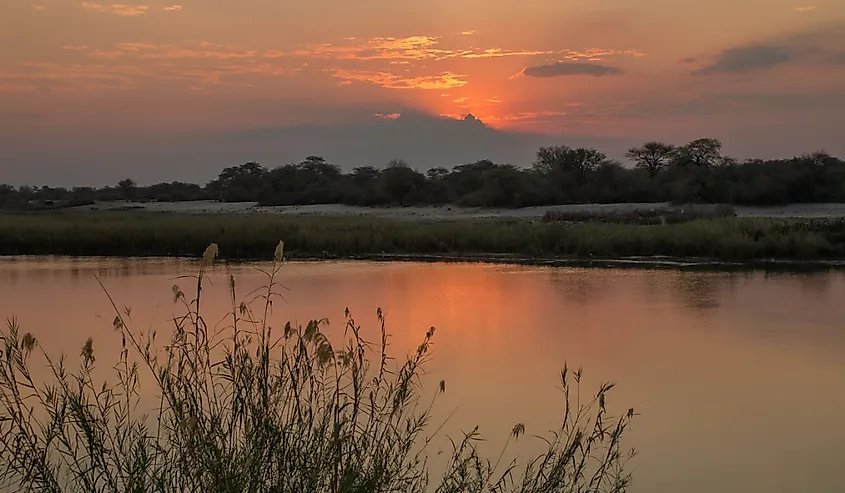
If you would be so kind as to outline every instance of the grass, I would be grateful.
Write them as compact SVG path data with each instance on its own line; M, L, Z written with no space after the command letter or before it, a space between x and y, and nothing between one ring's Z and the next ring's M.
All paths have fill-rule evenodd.
M507 254L534 257L574 257L613 258L631 256L699 257L727 261L746 261L764 259L791 259L812 260L845 258L845 220L789 220L761 218L717 218L658 225L615 224L593 221L575 223L501 219L442 221L405 220L365 217L332 217L264 215L201 215L123 212L0 214L0 255L145 256L191 256L213 242L219 244L227 259L259 259L274 248L271 238L286 237L291 257L342 257L387 254Z
M231 311L223 324L207 325L202 295L205 285L202 267L194 278L196 290L191 300L175 285L172 299L184 309L167 331L134 329L130 310L115 307L114 330L123 343L112 373L117 384L95 381L94 342L89 338L81 348L79 369L70 371L64 358L51 358L49 350L12 320L0 339L0 484L18 491L61 492L329 492L333 493L380 492L624 492L631 478L624 465L634 455L621 445L634 413L632 409L614 418L605 407L613 384L603 384L584 405L580 393L581 371L561 370L562 405L560 427L542 441L544 453L520 462L501 462L510 443L525 438L525 425L515 424L501 453L488 460L479 454L477 428L453 440L451 454L443 470L433 471L428 467L429 445L441 428L431 415L438 396L447 390L444 381L425 399L420 377L431 353L435 329L429 329L416 350L404 358L389 358L384 316L372 343L347 312L344 345L333 346L321 329L327 321L313 320L303 327L271 328L268 317L278 293L284 251L279 242L265 287L239 299L234 278L230 276ZM143 392L152 393L158 405L148 417L139 406ZM36 378L33 369L45 364L51 370L43 381ZM217 244L206 249L203 266L217 257ZM144 391L139 384L145 377L153 387Z
M736 217L735 210L729 206L720 205L715 207L708 207L704 206L667 209L638 209L630 211L571 211L555 209L549 210L542 217L543 222L597 222L617 224L653 225L670 224L675 224L703 219L730 218Z

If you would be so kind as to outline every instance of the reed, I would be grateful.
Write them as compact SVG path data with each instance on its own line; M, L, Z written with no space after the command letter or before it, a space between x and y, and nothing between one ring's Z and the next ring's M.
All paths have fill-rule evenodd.
M390 359L384 318L379 310L378 338L370 342L347 311L343 345L333 346L322 330L326 320L312 320L304 326L271 327L268 318L279 292L285 247L278 243L265 287L240 298L234 277L228 279L231 306L224 325L208 324L202 295L207 283L203 269L219 255L216 243L206 249L198 274L192 277L196 290L190 298L177 286L173 288L173 301L184 308L167 331L135 329L129 309L122 309L109 297L115 312L113 326L122 346L114 368L117 384L95 382L95 362L101 360L89 338L81 348L79 369L71 372L63 357L53 359L45 346L11 320L0 341L0 482L17 491L64 492L527 492L624 492L631 478L624 465L634 455L621 444L634 414L633 409L614 417L605 406L613 384L602 384L586 405L579 400L582 371L561 370L563 405L560 428L544 439L545 452L521 462L502 463L504 448L494 461L479 454L477 428L453 440L451 455L443 470L429 470L429 444L441 429L431 413L446 385L442 380L431 399L424 397L420 376L432 351L435 328L428 329L416 351L399 360ZM158 404L148 416L139 405L143 392L152 392ZM524 438L525 425L515 425L505 446ZM33 369L46 362L50 377L38 380ZM140 381L152 381L152 389L144 389Z

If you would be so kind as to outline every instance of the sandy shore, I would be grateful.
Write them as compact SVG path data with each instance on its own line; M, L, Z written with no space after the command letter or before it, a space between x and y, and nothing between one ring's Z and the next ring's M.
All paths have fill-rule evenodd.
M351 206L339 204L263 207L251 202L241 203L222 203L210 201L174 202L154 202L146 203L124 202L104 203L80 207L74 210L123 210L130 209L139 211L205 214L230 214L234 213L255 214L317 215L343 216L348 215L427 220L495 218L540 218L549 210L605 212L630 211L640 209L671 209L676 208L666 203L585 204L501 209L466 208L451 206L406 207L382 207L374 208ZM785 206L769 207L752 207L740 206L734 207L739 217L812 218L832 218L845 217L845 204L794 204Z

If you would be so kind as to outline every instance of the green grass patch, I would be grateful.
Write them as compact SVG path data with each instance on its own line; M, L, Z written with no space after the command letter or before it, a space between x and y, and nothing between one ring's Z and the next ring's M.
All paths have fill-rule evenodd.
M437 221L407 220L354 216L341 217L262 215L198 215L163 213L115 212L51 212L47 213L0 215L0 255L132 256L192 256L210 243L217 243L228 259L258 259L274 247L274 238L285 238L291 257L358 256L385 254L429 254L433 255L500 254L540 257L595 257L658 256L706 258L727 261L744 261L765 259L804 260L840 259L845 257L845 220L793 220L750 218L707 218L672 224L636 225L591 221L574 223L508 219Z

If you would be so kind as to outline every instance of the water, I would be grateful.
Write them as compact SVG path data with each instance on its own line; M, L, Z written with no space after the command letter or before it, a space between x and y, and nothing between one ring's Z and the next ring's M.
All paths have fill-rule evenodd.
M627 443L641 451L633 464L634 492L845 492L845 477L841 473L845 440L845 277L841 274L694 273L669 271L560 269L486 265L340 262L287 264L283 272L286 302L275 306L274 322L329 317L333 331L340 331L346 306L365 327L375 327L375 308L384 308L394 350L404 352L416 346L429 326L438 327L429 378L448 382L439 410L444 413L457 409L445 431L452 433L478 425L496 452L514 423L525 422L528 433L542 434L555 426L561 402L556 383L561 365L584 366L590 392L599 380L614 380L618 385L608 405L619 413L632 406L639 413ZM134 324L163 326L174 313L171 288L179 275L194 273L194 265L185 261L29 259L0 259L0 316L17 316L25 331L31 331L49 351L77 354L86 337L93 336L99 364L104 368L118 341L110 326L114 314L94 275L98 275L120 306L131 305ZM263 281L254 266L216 267L204 295L208 308L221 314L227 305L225 273L234 273L243 294ZM523 437L516 446L531 449L531 437Z

